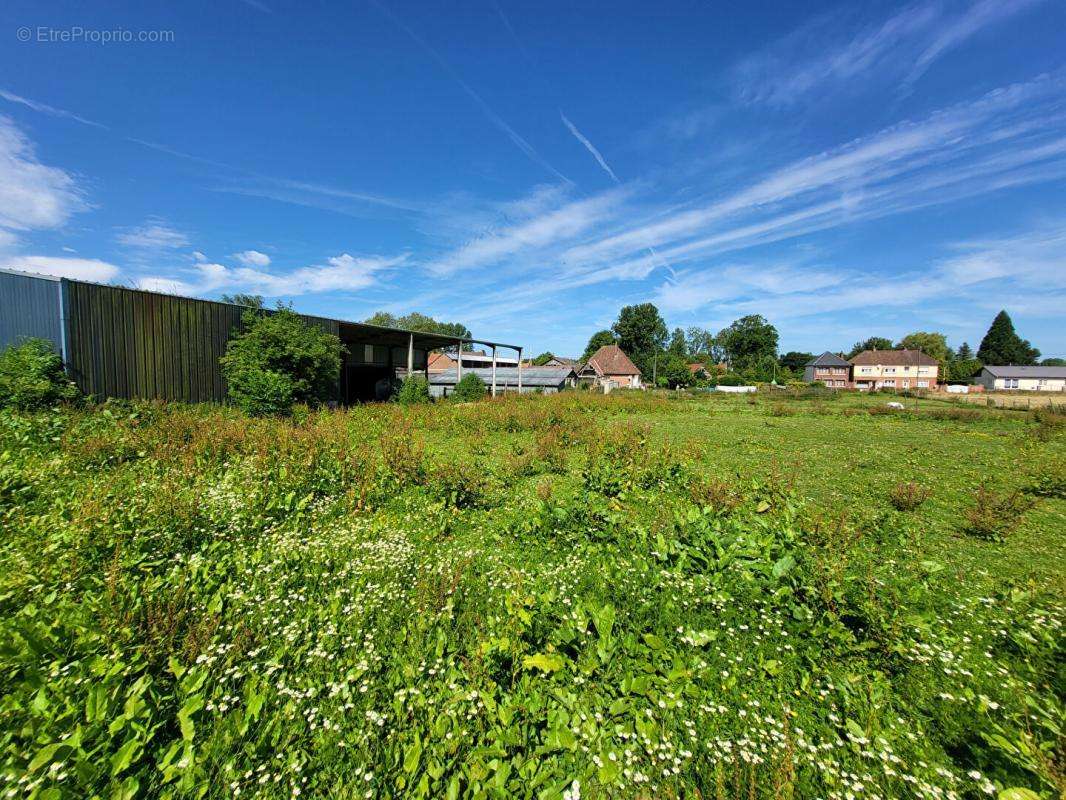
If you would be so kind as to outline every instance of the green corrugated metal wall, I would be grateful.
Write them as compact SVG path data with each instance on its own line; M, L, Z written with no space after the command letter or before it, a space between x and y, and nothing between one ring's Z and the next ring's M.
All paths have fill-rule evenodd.
M225 400L225 388L218 361L232 335L243 330L241 319L244 308L222 303L63 280L69 367L74 379L85 393L101 397L159 399L193 402ZM304 316L306 320L338 335L340 325L334 320Z

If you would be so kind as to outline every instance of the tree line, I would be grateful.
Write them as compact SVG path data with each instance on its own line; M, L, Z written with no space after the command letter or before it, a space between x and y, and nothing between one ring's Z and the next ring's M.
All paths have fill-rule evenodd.
M652 302L624 306L612 327L593 333L580 360L585 361L604 345L617 344L631 359L649 383L670 388L717 382L782 382L803 380L804 366L817 355L800 351L778 352L779 335L776 327L759 314L743 316L717 332L696 326L669 329L658 308ZM847 360L866 350L919 349L939 362L941 381L965 381L974 377L985 364L1066 366L1066 359L1040 359L1041 352L1018 334L1006 310L998 312L975 353L967 341L954 350L943 333L932 331L915 331L894 342L888 337L872 336L855 343L849 351L837 353ZM381 310L364 321L368 324L466 338L472 335L463 323L439 321L417 312L399 316ZM223 296L222 300L261 309L263 298L254 295ZM554 356L548 351L533 359L533 364L544 364ZM694 371L690 366L695 364L703 365Z
M604 345L617 344L631 358L647 380L672 388L737 377L747 381L760 382L802 380L805 365L817 354L795 351L778 354L779 335L775 326L758 314L743 316L716 333L700 327L669 329L657 307L650 302L623 307L612 328L598 331L591 336L580 360L585 361ZM919 349L941 363L941 380L964 381L975 376L985 364L1033 365L1038 363L1040 351L1018 335L1007 312L1002 310L995 318L975 354L966 341L955 350L950 347L943 332L916 331L895 342L885 337L873 336L858 342L847 352L837 354L848 360L864 350ZM1066 365L1065 359L1044 359L1043 365ZM703 370L692 371L691 364L703 364ZM544 353L539 359L546 361L552 354Z

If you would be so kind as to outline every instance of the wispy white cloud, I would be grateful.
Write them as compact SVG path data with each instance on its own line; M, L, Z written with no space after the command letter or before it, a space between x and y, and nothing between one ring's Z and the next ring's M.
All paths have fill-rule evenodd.
M45 275L97 282L111 282L120 275L120 268L112 263L94 259L40 256L20 256L5 259L3 264L11 269Z
M1066 289L1066 220L1042 223L1029 230L997 238L976 239L954 243L951 247L957 253L937 265L937 270L956 286L975 287L998 281L1008 281L1014 285L1043 291ZM1060 306L1060 312L1066 313L1066 306Z
M63 109L29 99L4 89L0 89L0 98L29 108L35 111L57 117L70 119L85 125L107 130L107 126Z
M1066 131L1062 121L1049 125L1063 105L1064 80L1056 75L994 91L973 102L956 105L917 122L900 124L830 151L794 162L715 202L660 215L570 248L563 256L570 269L580 271L598 267L616 270L620 259L647 257L641 253L649 246L664 247L660 254L669 264L768 241L775 236L796 234L917 208L971 194L996 190L1003 180L1047 180L1057 167L1066 165L1059 139ZM1042 165L1033 173L1024 172L1032 165Z
M215 191L274 200L290 204L323 209L361 218L379 216L382 211L425 213L426 209L416 204L367 192L361 192L313 182L271 176L175 148L166 144L112 132L115 136L123 141L194 164L212 168L220 185L213 187ZM110 131L109 127L71 112L0 89L0 98L29 108L37 112L66 119Z
M345 253L327 259L325 264L315 264L288 271L268 272L264 269L245 266L234 267L212 262L199 262L190 269L178 271L178 275L150 275L142 277L138 284L142 288L167 287L166 292L190 295L201 295L227 291L240 291L272 297L288 297L327 292L351 292L366 288L376 283L384 272L407 262L407 255L391 257L364 256L358 257Z
M651 296L670 312L688 316L727 303L731 313L749 310L793 319L871 304L906 312L924 298L950 299L957 281L944 274L899 274L898 270L886 270L907 285L898 292L867 263L819 267L782 263L781 245L813 234L1023 185L1066 179L1066 80L1059 74L1011 86L793 162L756 176L746 184L700 202L677 206L648 204L646 192L632 192L571 231L561 224L560 207L550 205L533 220L499 229L443 256L434 266L444 272L471 267L465 274L463 293L449 297L450 307L465 319L499 322L511 314L561 306L561 299L597 284L606 287L599 293L579 292L586 303L598 297L611 304L632 293L632 302L649 296L648 282L666 263L678 272L664 271ZM778 255L770 263L746 254L776 242ZM538 229L548 221L545 237L523 235L522 224Z
M335 213L358 218L404 217L419 216L427 212L417 204L364 192L353 191L310 182L268 177L249 173L247 178L226 182L214 187L213 191L244 196L261 198L292 205L327 210Z
M659 287L656 293L656 302L666 312L690 312L712 304L745 296L777 296L803 292L820 291L846 281L845 275L836 271L798 265L768 265L755 262L747 264L734 264L711 270L682 272L673 276Z
M568 119L564 113L560 110L560 116L564 124L575 138L584 146L595 159L600 166L616 184L620 183L618 178L599 151L585 135Z
M840 13L826 14L806 24L769 47L746 58L736 66L734 80L742 99L748 102L787 106L806 100L813 94L823 94L845 88L865 87L870 82L898 81L907 88L920 78L935 61L982 31L1010 18L1044 0L976 0L957 10L934 0L920 0L905 7L883 20L864 24L849 32L841 31Z
M260 2L260 0L240 0L246 5L254 9L263 13L270 14L274 13L272 9L264 3Z
M422 48L477 106L491 123L507 136L509 140L531 160L566 183L572 184L572 181L554 167L523 137L496 112L458 73L442 55L408 25L382 1L372 0L375 6L414 42Z
M37 157L33 145L9 117L0 116L0 227L16 231L55 228L65 223L72 214L88 207L82 192L71 175L62 169L42 164Z
M245 267L256 268L261 268L269 266L271 262L270 256L264 253L254 250L246 250L232 255L232 257Z
M989 310L1011 305L1031 316L1060 316L1066 304L1066 220L1056 220L999 238L954 242L945 247L956 254L930 263L923 269L901 273L874 270L876 264L864 263L862 269L813 265L778 266L755 263L712 270L686 272L660 286L656 296L663 309L676 312L709 311L716 316L758 313L775 320L790 320L858 309L920 309L923 316L938 316L937 308L960 302ZM952 316L948 311L938 315L946 320Z
M177 249L187 247L190 243L186 234L170 226L162 220L153 218L146 221L143 225L125 230L116 235L115 240L121 246L145 250L156 251Z
M172 278L156 277L146 277L136 280L136 288L146 291L190 297L198 296L199 292L199 287L192 283Z
M569 202L528 219L475 239L431 262L427 266L435 275L446 275L462 270L495 265L522 252L533 253L551 245L570 240L608 219L624 197L623 190L614 190L591 198Z
M914 62L904 81L904 85L908 87L915 82L929 69L933 62L949 51L961 45L984 29L992 26L1043 2L1045 0L979 0L971 5L958 16L950 19L936 31L932 40L927 44Z

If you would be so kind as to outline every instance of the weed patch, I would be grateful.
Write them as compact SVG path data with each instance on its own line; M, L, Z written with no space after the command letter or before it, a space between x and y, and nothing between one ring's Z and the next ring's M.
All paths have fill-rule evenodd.
M1002 541L1020 525L1023 516L1034 504L1033 500L1025 495L1019 490L998 492L982 485L974 494L972 507L966 511L967 531L973 535L994 541Z
M780 399L797 417L784 425L766 420L774 407L752 398L570 394L468 403L393 404L334 411L297 408L293 418L247 417L234 409L133 403L29 412L0 409L0 792L32 798L540 798L985 797L1018 789L1053 797L1060 782L1064 605L1053 575L1064 532L1052 514L1061 493L1061 438L1033 442L1025 416L989 415L987 426L949 417L932 426L911 413L897 421L869 418L850 395ZM917 475L937 492L919 518L888 509L875 489ZM1027 491L1053 498L1035 508L1023 492L981 490L969 507L967 468L1012 477L1024 459ZM899 483L889 502L913 511L928 495L919 483ZM974 534L1010 540L997 548L956 533L966 510ZM812 415L823 400L841 413Z
M914 482L904 482L896 485L889 494L889 500L893 507L902 512L911 512L917 510L929 497L931 493L928 488Z

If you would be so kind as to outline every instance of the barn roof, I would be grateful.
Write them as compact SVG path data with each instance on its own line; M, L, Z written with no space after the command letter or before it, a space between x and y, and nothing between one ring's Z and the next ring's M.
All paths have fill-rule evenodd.
M590 366L600 375L641 375L640 371L618 345L611 344L601 347L589 360L586 366Z
M576 375L571 367L522 367L522 387L560 387L570 378ZM431 373L428 381L432 385L454 386L459 379L455 368ZM514 367L498 368L496 372L496 382L498 386L517 386L518 369ZM487 386L492 383L492 369L464 367L462 371L463 376L474 374L481 378Z
M990 366L987 365L983 368L995 377L1061 379L1066 378L1066 367L1033 365L1029 366L994 365Z

